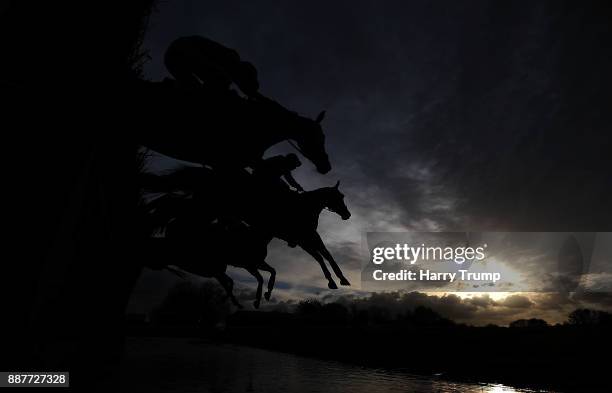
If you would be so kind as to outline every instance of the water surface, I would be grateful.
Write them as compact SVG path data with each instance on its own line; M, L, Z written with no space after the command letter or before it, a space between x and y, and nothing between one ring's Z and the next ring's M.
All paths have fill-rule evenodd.
M332 361L320 360L248 347L212 343L195 339L167 338L128 338L126 356L122 370L124 382L123 391L152 393L161 392L235 393L239 392L284 393L301 392L400 393L439 393L462 392L474 393L529 392L502 385L455 383L398 372L360 367Z

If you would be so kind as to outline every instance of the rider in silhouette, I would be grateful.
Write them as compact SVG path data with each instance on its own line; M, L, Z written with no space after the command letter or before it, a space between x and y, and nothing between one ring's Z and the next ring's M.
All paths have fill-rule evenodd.
M253 169L253 175L260 184L268 186L271 190L285 192L292 187L298 192L304 192L303 188L292 176L291 172L301 166L301 162L295 154L291 153L284 156L280 155L261 160Z
M231 92L231 84L234 83L248 98L257 99L262 96L258 93L259 85L256 68L250 63L242 60L236 51L204 37L198 36L180 37L171 43L165 54L164 61L166 68L177 81L179 85L188 89L202 87L213 94L226 93Z
M261 160L253 169L253 176L256 182L261 188L268 199L268 203L272 202L282 206L286 205L287 198L290 198L296 192L304 192L303 188L292 176L291 172L301 166L301 162L295 154L291 153L284 156L280 155ZM288 241L288 246L293 248L297 244L293 241ZM294 192L291 187L295 190Z

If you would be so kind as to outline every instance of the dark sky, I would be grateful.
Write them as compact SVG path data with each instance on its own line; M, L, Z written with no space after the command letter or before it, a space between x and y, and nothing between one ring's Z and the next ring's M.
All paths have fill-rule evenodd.
M308 188L331 185L339 178L353 216L347 223L332 215L323 215L320 232L358 290L361 240L364 231L433 230L482 230L607 231L612 227L610 159L610 116L612 89L611 12L605 2L529 1L438 1L272 1L162 2L152 17L145 45L152 57L145 70L147 77L156 81L168 75L162 64L163 51L174 38L187 35L203 35L233 48L258 68L262 92L298 112L314 117L323 108L329 112L324 124L333 171L325 176L318 175L308 163L295 176ZM322 291L326 284L315 263L298 251L273 243L269 261L279 269L280 281L286 283L285 293L297 297ZM143 298L155 292L146 285L140 289ZM273 151L289 151L288 145Z

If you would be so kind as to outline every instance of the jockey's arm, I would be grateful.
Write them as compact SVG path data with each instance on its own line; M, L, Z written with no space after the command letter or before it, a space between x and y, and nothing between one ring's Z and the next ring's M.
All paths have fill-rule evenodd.
M290 172L288 172L283 175L283 176L289 185L293 187L299 191L304 191L303 187L296 181Z

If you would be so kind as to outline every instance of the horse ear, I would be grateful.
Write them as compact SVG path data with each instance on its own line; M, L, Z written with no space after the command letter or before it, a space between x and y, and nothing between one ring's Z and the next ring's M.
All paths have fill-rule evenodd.
M319 115L317 117L315 121L318 123L321 123L324 118L326 114L326 111L324 110L322 111L321 111Z
M338 180L334 187L334 188L338 189L339 187L340 181Z

